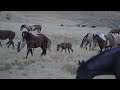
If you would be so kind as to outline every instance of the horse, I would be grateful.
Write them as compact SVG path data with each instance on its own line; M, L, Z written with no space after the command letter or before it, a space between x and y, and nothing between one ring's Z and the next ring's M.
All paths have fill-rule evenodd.
M100 37L100 34L93 35L93 48L95 48L96 44L97 43L98 43L100 50L99 52L102 52L102 49L106 48L105 49L105 50L109 48L112 48L114 45L114 39L113 35L109 34L105 34L103 33L102 35L102 32Z
M119 34L120 33L120 29L112 29L109 33L109 34L113 34L114 32L114 34L117 33Z
M105 34L104 36L106 40L103 40L103 39L98 36L100 35L94 35L93 38L93 48L95 47L94 43L95 45L97 41L101 50L100 52L102 52L102 49L105 48L105 50L109 48L116 47L116 46L120 46L120 35L119 35Z
M15 32L14 32L10 30L0 30L0 40L4 40L9 39L9 41L5 44L9 46L7 46L8 48L11 44L13 49L14 49L14 44L13 40L15 37ZM1 41L0 43L1 47L2 47Z
M85 46L87 51L87 46L89 43L89 49L91 49L92 45L93 37L94 33L88 33L87 36L86 34L82 40L82 44L81 42L80 47L82 48L84 44Z
M64 48L65 52L66 54L66 49L68 49L70 55L70 49L73 53L72 44L70 43L61 43L57 45L57 51L59 51L60 46L62 49L61 50L61 54Z
M40 25L29 25L23 24L22 26L21 24L20 30L21 32L24 28L27 29L28 33L29 31L33 31L37 30L39 34L41 32L42 26Z
M120 47L114 47L114 48L106 50L107 51L104 51L101 53L95 56L94 56L86 61L86 62L84 61L80 62L79 60L79 66L76 71L76 79L91 79L98 75L115 75L116 79L120 79Z
M27 44L25 40L20 40L17 45L17 52L20 52L25 46ZM51 47L52 43L50 38L48 38L47 50L48 49L51 53ZM34 52L34 47L33 50Z
M29 53L31 52L32 57L33 55L32 48L37 48L41 47L42 51L41 56L45 55L43 56L47 55L46 54L48 42L48 37L46 35L42 34L40 34L36 36L26 31L23 31L22 34L22 40L24 41L25 40L27 44L27 49L28 49L27 53L26 58L27 59Z

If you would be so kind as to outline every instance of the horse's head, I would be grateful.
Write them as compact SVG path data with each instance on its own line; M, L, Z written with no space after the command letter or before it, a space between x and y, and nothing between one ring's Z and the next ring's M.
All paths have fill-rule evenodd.
M25 41L21 41L19 42L18 43L17 48L17 52L21 52L19 51L25 46L26 42Z
M97 38L98 40L99 36L98 34L94 35L93 33L93 41L92 50L94 50L94 47L95 49L97 42Z
M95 76L94 72L90 71L89 70L87 66L87 62L82 61L81 63L79 60L78 64L79 62L79 67L77 68L76 75L76 79L91 79Z
M21 24L20 31L24 30L22 29L25 28L26 25L24 23L22 26Z
M76 79L82 79L83 77L84 76L80 73L85 72L85 62L83 60L82 62L78 61L79 66L78 67L76 71Z
M30 40L30 35L32 34L26 31L23 31L22 33L22 37L23 41L26 40Z

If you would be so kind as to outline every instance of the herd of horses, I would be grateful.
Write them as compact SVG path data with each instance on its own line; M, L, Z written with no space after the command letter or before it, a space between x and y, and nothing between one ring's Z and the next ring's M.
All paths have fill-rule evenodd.
M107 75L105 74L115 75L117 79L120 79L120 70L119 72L120 66L120 59L119 61L120 55L120 46L119 48L120 42L120 37L119 32L120 34L120 29L112 29L109 33L105 34L106 33L89 33L86 35L84 37L80 46L81 48L84 46L85 46L87 50L87 45L89 45L89 49L92 50L94 50L96 46L99 46L100 50L99 52L102 52L97 55L91 58L85 62L86 61L79 62L81 61L78 61L79 65L76 72L76 79L91 79L97 75ZM33 55L34 49L37 48L41 47L42 51L41 56L45 56L48 48L49 51L51 51L51 47L52 43L50 38L46 35L41 33L42 26L40 25L29 25L23 24L22 26L21 24L20 30L21 32L24 28L28 30L21 33L21 39L18 43L17 48L17 52L20 52L25 45L27 45L27 52L26 59L27 59L30 52L33 57ZM13 49L14 49L14 44L13 40L15 37L15 32L14 32L10 30L0 30L0 40L4 40L9 39L9 41L5 44L8 45L8 48L11 44ZM66 49L68 49L69 55L71 50L73 53L72 44L70 43L66 43L64 42L57 45L57 50L58 52L60 47L62 52L64 48L66 54ZM33 34L29 32L31 31L35 31L36 29L38 33L37 34ZM118 35L115 35L115 33L118 33ZM1 47L2 47L1 41L0 43ZM104 48L104 52L103 50Z
M85 46L87 50L87 46L89 45L89 49L92 50L90 49L94 50L97 45L99 46L100 50L99 52L102 52L104 48L104 50L114 47L115 47L120 45L120 34L119 36L118 30L120 33L120 29L112 29L109 33L105 34L106 33L89 33L86 35L85 36L82 41L81 45L79 46L81 47ZM114 33L118 33L117 35Z
M23 31L21 34L22 37L20 41L18 42L17 47L17 52L19 52L23 49L22 48L26 47L24 46L27 45L27 52L26 58L27 60L28 56L30 52L33 57L33 52L35 48L37 48L41 47L42 51L41 56L45 56L46 54L47 48L50 52L51 50L51 48L52 42L50 38L44 34L41 33L42 26L41 25L37 25L29 24L30 25L23 24L22 26L21 24L20 30L21 32L24 28L25 29L28 31ZM5 44L8 45L8 48L11 44L13 47L14 50L14 44L13 40L15 37L15 32L14 32L10 30L0 30L0 40L4 40L9 39L9 41ZM61 43L57 45L57 50L58 52L60 47L61 48L61 52L62 52L64 48L65 52L66 54L66 50L67 48L70 54L70 49L73 53L72 45L71 43L67 43L63 42L65 43ZM31 31L36 31L36 29L38 33L37 34L33 34L29 32ZM1 47L2 47L1 41L0 43Z

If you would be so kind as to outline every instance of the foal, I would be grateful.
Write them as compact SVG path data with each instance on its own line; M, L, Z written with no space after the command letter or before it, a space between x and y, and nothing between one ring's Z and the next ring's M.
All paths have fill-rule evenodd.
M59 51L60 46L62 48L61 51L62 52L64 48L66 54L66 49L68 49L70 55L70 49L73 53L72 44L70 43L61 43L57 45L57 51Z

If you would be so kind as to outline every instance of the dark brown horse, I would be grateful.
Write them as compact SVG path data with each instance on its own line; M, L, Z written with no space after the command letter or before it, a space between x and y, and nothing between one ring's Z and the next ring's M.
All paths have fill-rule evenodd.
M48 41L48 37L47 36L43 34L38 34L40 35L36 36L28 32L24 31L22 34L23 41L26 40L28 52L27 50L26 60L30 51L32 56L33 56L32 48L36 48L41 47L42 51L43 50L41 54L41 56L45 55L44 56L46 55L47 46L49 42Z
M41 32L42 26L40 25L29 25L23 24L22 26L21 24L20 30L21 32L24 28L28 30L29 33L29 31L33 31L37 30L39 34Z
M14 44L13 40L15 37L15 32L14 32L10 30L0 30L0 40L4 40L9 39L9 41L5 44L8 45L8 48L11 44L14 50ZM1 41L0 44L2 47Z
M73 53L72 44L70 43L61 43L57 45L57 51L59 51L60 46L62 48L61 51L62 52L64 48L66 54L66 49L68 49L70 55L70 49Z
M26 43L25 39L24 41L22 40L20 40L17 45L17 52L19 52L25 47ZM52 42L50 38L48 38L47 50L48 49L51 53L51 50ZM33 50L34 52L34 47Z

